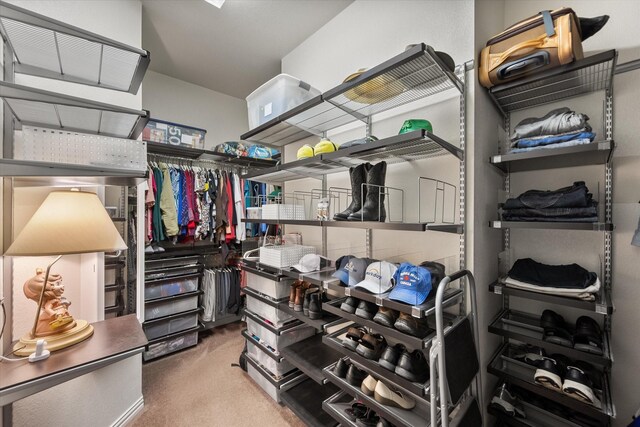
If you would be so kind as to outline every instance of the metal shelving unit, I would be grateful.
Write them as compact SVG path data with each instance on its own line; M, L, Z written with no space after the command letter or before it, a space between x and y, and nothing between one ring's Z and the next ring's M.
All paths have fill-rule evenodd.
M321 333L283 348L281 352L284 358L318 384L323 385L329 382L324 375L322 370L334 362L340 357L340 353L323 344L323 337Z
M15 72L41 77L55 79L132 93L137 93L150 62L150 55L148 51L133 47L51 18L2 1L0 5L0 33L11 49Z
M510 134L510 112L517 111L599 91L604 91L603 113L604 117L604 130L603 141L572 147L555 149L549 148L514 154L501 154L491 157L489 161L505 173L504 190L509 193L512 173L589 165L603 165L605 179L604 215L597 223L491 221L488 227L503 230L503 248L507 252L514 243L513 229L596 231L603 233L603 269L602 286L594 301L586 301L509 287L498 281L489 286L489 291L503 296L503 308L489 326L489 332L503 337L503 345L487 368L489 372L507 382L549 399L592 418L602 425L610 425L610 418L615 418L615 409L608 389L609 377L613 359L609 345L610 317L614 310L611 298L612 274L612 201L613 183L612 156L615 146L613 139L613 77L616 71L617 51L611 50L513 82L491 88L489 94L504 117L505 133ZM535 383L533 377L534 368L509 357L509 344L512 340L546 348L550 352L557 352L602 367L603 386L603 407L599 409L556 391L548 389ZM510 300L514 297L534 300L556 305L575 308L603 316L603 355L593 354L545 341L538 316L510 310ZM510 425L518 425L518 419L504 420Z
M432 231L456 234L464 234L464 224L442 224L420 223L385 222L363 221L335 221L331 220L327 221L313 220L289 220L267 219L247 219L243 222L250 223L282 225L291 225L321 227L336 227L366 229L403 231Z
M339 389L330 384L321 385L309 379L307 379L294 387L281 393L280 397L283 403L288 407L301 419L305 420L306 425L312 427L333 427L338 425L331 416L322 410L323 401L335 393Z
M220 153L213 151L173 145L147 141L147 150L149 154L157 154L167 156L175 156L195 160L206 160L246 167L254 167L263 168L275 166L278 161L265 159L256 159L248 157L241 157L235 156L225 153Z

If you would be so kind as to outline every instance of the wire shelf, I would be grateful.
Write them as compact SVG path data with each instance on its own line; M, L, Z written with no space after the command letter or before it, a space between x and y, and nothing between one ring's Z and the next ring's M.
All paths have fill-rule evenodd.
M491 88L489 92L492 98L500 110L504 114L514 111L537 106L601 90L611 91L617 58L617 53L614 49L556 68L549 71L534 75L529 78Z
M149 119L148 111L131 109L42 90L7 82L0 82L0 96L4 101L17 121L24 125L90 133L130 139L137 139Z
M311 158L287 163L247 174L244 178L262 182L279 183L295 179L310 178L320 179L325 175L343 171L354 165L366 162L372 162L385 161L389 164L437 157L451 154L459 159L463 159L463 151L457 147L431 133L424 130L420 130L390 137L326 154L319 155Z
M15 72L25 74L67 81L132 93L136 94L151 60L149 52L118 42L5 2L0 2L0 32L12 51L15 64Z
M242 135L240 139L279 146L285 145L313 135L321 135L325 132L359 120L366 121L371 116L414 101L452 89L462 92L463 85L453 72L449 70L431 47L424 44L418 44L385 62L305 103Z

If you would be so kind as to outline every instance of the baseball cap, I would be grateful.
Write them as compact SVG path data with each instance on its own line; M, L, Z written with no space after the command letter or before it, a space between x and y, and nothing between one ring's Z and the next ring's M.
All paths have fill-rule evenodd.
M334 272L332 276L338 279L347 286L352 287L364 279L367 266L374 261L367 258L358 258L351 255L340 257L336 262L340 267Z
M394 286L394 275L397 269L397 268L394 264L384 261L379 262L374 262L369 265L366 270L364 279L355 285L355 287L363 289L375 294L381 294L386 292Z
M433 132L433 128L431 123L427 120L421 119L409 119L404 122L402 127L399 132L400 135L406 133L416 131L420 129L424 129L430 132Z
M397 270L395 274L395 286L388 296L389 299L413 305L420 305L426 300L432 288L431 275L430 271L423 267L419 267L409 263L403 263Z
M354 146L361 145L378 140L378 138L372 135L366 137L349 141L339 146L339 150L349 148Z
M315 254L307 254L302 257L297 264L293 265L292 268L297 270L303 273L307 273L319 270L321 266L322 260L322 256Z

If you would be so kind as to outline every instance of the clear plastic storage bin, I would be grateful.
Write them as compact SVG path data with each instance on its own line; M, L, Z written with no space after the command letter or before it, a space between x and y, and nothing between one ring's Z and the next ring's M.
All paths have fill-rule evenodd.
M160 337L194 328L198 325L198 313L194 312L180 316L170 318L162 320L159 320L143 324L143 328L148 340L152 340Z
M246 271L246 282L248 287L260 293L275 299L281 299L289 296L290 292L290 286L294 281L294 279L281 279L280 281L274 280Z
M143 359L145 362L183 349L197 345L198 339L198 331L194 331L186 334L167 339L167 340L155 343L149 345L147 350L143 352Z
M151 301L145 304L145 320L151 320L196 309L198 306L198 294L169 300L155 302Z
M199 275L194 275L192 276L174 278L154 281L145 283L144 291L146 300L177 295L190 292L194 292L198 289Z
M281 332L279 335L271 331L256 321L248 317L246 318L247 329L250 334L257 336L269 346L279 351L283 348L294 343L313 336L316 332L315 328L303 324Z
M294 318L291 315L256 298L247 294L247 309L272 323L277 328L281 327L285 323Z
M276 377L281 377L296 368L291 363L283 359L279 362L272 358L257 346L253 344L251 340L247 340L247 354L265 368Z
M286 74L280 74L265 83L250 94L246 99L247 103L249 127L252 129L311 99L321 94L320 91L312 87L308 84L296 78Z

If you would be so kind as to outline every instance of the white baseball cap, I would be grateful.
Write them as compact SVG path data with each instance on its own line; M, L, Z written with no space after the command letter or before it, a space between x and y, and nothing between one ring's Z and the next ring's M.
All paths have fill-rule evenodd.
M367 267L364 280L355 285L356 288L360 288L368 291L374 294L381 294L390 290L394 285L394 281L393 277L397 269L397 268L394 264L384 261L372 263Z
M322 256L315 254L307 254L302 257L297 264L296 264L291 267L303 273L307 273L316 271L320 270Z

